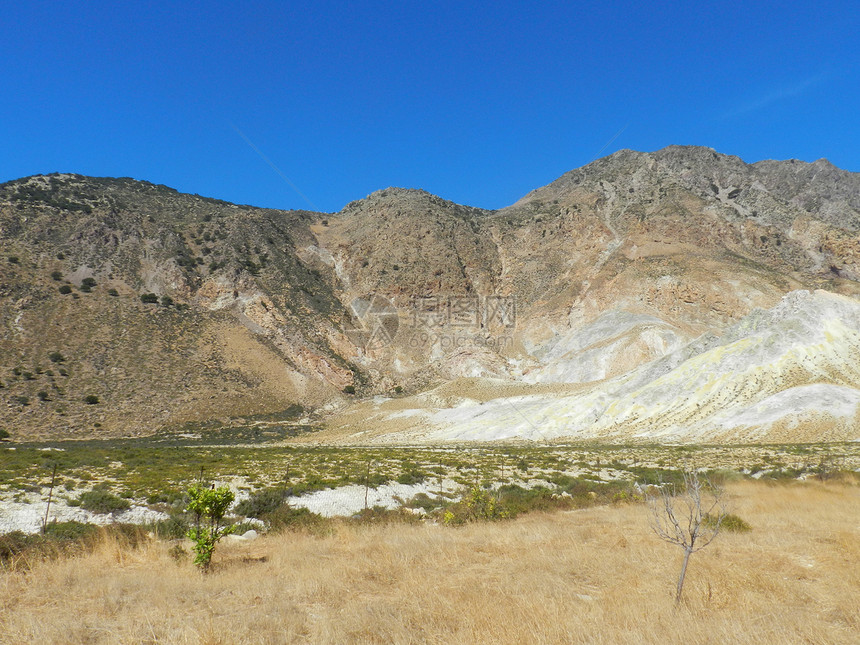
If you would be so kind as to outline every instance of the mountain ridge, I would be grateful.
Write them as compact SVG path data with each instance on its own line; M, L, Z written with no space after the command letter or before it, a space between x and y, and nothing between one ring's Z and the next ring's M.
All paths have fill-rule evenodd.
M860 295L860 174L840 170L828 162L763 161L750 164L707 148L677 146L650 153L624 150L571 171L498 211L460 205L419 189L386 188L349 203L339 212L283 211L230 204L131 179L89 178L71 173L25 178L0 184L0 303L0 397L5 403L0 423L19 437L140 435L189 423L229 423L269 415L341 428L359 398L427 393L459 378L492 378L522 387L568 388L619 377L708 335L718 337L756 308L771 309L790 291L822 289L854 298ZM352 306L371 294L386 299L397 313L398 329L381 347L363 346L377 320L361 319L369 309ZM60 353L67 360L52 364L51 353ZM99 404L83 402L91 394Z

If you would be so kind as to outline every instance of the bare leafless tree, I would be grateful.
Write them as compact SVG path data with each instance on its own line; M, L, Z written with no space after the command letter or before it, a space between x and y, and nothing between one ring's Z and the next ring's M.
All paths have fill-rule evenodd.
M650 524L652 529L660 539L680 547L684 550L684 557L677 585L675 601L677 605L680 601L684 582L690 556L710 544L719 533L722 521L726 515L722 488L706 480L700 480L698 473L694 469L683 472L683 482L679 485L669 484L651 487L646 495L650 513Z

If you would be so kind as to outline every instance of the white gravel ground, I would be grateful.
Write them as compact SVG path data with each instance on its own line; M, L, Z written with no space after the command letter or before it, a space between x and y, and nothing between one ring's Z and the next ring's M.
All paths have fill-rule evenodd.
M349 485L337 488L318 491L290 499L290 505L294 507L302 507L325 517L342 516L350 516L364 509L365 505L365 487L361 485ZM367 507L382 506L388 509L394 509L401 505L396 498L406 502L419 493L424 493L433 498L438 496L440 486L435 481L412 485L408 485L391 482L367 491ZM459 485L447 480L442 483L443 490L450 493Z
M333 489L322 490L291 498L289 503L294 507L302 507L326 517L351 516L365 508L365 487L361 485L349 485ZM127 511L113 514L96 514L77 507L68 506L62 498L53 500L50 507L49 522L77 521L84 523L103 525L114 523L129 523L140 524L169 518L166 514L142 506L134 505ZM42 493L29 493L18 501L0 498L0 534L18 530L27 533L35 533L40 530L45 514L47 492ZM382 506L388 509L397 508L419 493L424 493L434 498L439 495L439 483L435 481L409 486L392 482L367 491L367 507ZM443 490L449 493L459 486L454 481L444 480L442 484Z
M96 514L77 507L67 506L63 500L54 500L50 505L49 522L77 521L84 523L103 525L114 523L131 523L140 524L167 518L167 515L141 506L133 506L124 512L113 514ZM37 493L30 493L22 501L0 500L0 534L18 530L27 533L35 533L39 531L45 516L47 504L44 497Z

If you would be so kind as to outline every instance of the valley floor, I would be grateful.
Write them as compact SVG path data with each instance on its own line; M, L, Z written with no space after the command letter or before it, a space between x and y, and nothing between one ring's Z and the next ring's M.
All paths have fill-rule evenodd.
M93 553L0 572L0 643L470 643L857 643L860 623L860 485L813 481L782 483L746 481L729 485L731 510L752 525L751 533L724 533L691 560L683 604L675 609L672 596L680 562L681 550L660 541L649 530L645 505L624 504L549 514L533 513L512 521L461 526L338 523L329 534L286 533L219 547L212 573L201 576L186 559L177 563L170 555L172 544L153 540L134 550L107 539Z

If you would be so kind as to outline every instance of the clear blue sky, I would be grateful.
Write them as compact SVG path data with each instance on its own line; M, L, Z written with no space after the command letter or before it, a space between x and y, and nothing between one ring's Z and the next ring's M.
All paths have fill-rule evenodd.
M706 145L750 162L768 158L813 160L823 157L848 170L860 171L860 7L857 2L636 3L630 2L329 2L7 2L0 14L0 59L4 89L0 98L0 181L54 171L144 179L193 193L262 206L333 210L386 186L419 187L458 202L488 208L502 207L567 171L622 148L650 151L672 144ZM250 142L281 171L282 177L257 153Z

